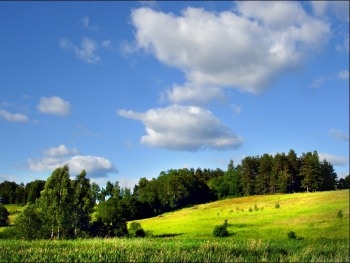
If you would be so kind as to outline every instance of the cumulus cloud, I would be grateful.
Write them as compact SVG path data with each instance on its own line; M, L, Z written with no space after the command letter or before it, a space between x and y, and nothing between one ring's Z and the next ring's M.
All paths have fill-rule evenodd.
M46 149L43 152L45 156L52 157L58 157L74 155L79 154L78 150L76 148L70 149L69 149L63 144L62 144L57 147L54 147Z
M71 107L69 102L62 99L62 98L55 96L51 97L41 97L40 101L37 107L37 108L41 113L65 116L69 114L71 110Z
M0 118L1 118L7 121L12 122L19 122L23 123L24 122L28 122L29 120L28 116L24 115L25 114L15 113L11 113L5 110L1 110L0 108Z
M318 16L327 16L332 15L338 18L347 22L349 22L349 1L311 1L312 6L314 13Z
M82 40L81 45L77 46L71 43L68 39L64 38L61 39L59 43L61 48L64 49L71 50L76 54L77 58L89 64L96 64L100 61L100 57L97 53L99 46L97 42L85 36Z
M347 134L343 132L340 130L335 129L331 129L329 132L329 134L332 138L343 141L349 142L349 134Z
M132 23L135 28L135 42L138 49L144 50L155 56L159 61L183 71L186 77L186 82L182 85L176 85L167 94L169 100L173 102L192 99L193 96L204 96L208 89L214 97L221 94L215 88L230 87L254 93L260 92L268 87L282 74L292 67L298 67L310 52L319 48L326 42L330 32L329 25L320 19L308 15L298 2L248 2L244 1L236 3L236 10L217 13L207 11L201 8L187 8L179 15L157 11L144 7L133 10L131 16ZM199 88L203 92L198 92Z
M146 144L150 146L175 150L195 151L205 149L229 149L236 148L242 145L243 139L232 132L228 127L224 125L209 111L199 107L191 106L174 105L164 108L151 109L143 113L125 110L118 110L117 114L123 117L141 121L144 124L147 135L142 136L141 143Z
M105 158L98 156L85 155L81 155L77 149L69 149L64 145L62 144L57 147L54 147L43 150L43 157L36 159L29 158L27 161L28 166L30 170L38 172L43 171L51 171L66 164L68 164L72 174L78 174L84 169L86 170L87 174L90 178L96 178L103 177L107 176L107 173L113 173L118 172L114 166L111 161Z
M349 165L349 159L348 157L338 156L333 155L325 153L319 153L319 159L322 160L326 160L332 164L336 166L345 166Z

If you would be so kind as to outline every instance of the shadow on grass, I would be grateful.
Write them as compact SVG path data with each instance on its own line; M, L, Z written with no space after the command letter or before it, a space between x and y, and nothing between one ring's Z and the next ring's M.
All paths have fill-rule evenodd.
M152 237L156 238L163 238L174 237L179 236L185 234L183 233L169 233L171 234L167 234L155 235Z

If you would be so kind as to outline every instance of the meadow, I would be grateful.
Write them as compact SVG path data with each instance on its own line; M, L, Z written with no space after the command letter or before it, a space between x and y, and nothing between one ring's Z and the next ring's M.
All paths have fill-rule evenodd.
M338 191L276 195L254 196L230 199L195 206L164 214L150 219L137 220L148 234L148 238L141 238L56 240L52 241L46 240L31 241L4 239L0 241L0 262L7 262L182 262L349 262L349 190ZM215 238L212 234L215 225L223 224L224 220L228 220L229 237L223 238ZM295 232L296 238L290 239L287 234L291 231Z

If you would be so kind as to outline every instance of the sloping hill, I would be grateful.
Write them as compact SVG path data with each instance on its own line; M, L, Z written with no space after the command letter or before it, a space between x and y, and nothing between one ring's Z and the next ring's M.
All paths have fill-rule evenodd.
M212 232L215 226L224 223L224 220L228 220L229 225L228 230L232 234L230 238L281 239L285 239L289 231L294 231L298 236L308 238L349 238L349 190L341 190L325 192L271 195L243 197L224 200L214 202L195 206L168 213L149 219L139 220L145 231L149 231L156 236L175 236L178 238L200 238L212 236ZM341 218L338 213L343 214Z

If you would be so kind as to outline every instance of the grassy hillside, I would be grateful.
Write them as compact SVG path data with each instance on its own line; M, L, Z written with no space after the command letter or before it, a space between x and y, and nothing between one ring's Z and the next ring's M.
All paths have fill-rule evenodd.
M229 224L228 230L232 234L230 238L244 238L265 239L269 240L276 239L285 239L289 231L294 231L298 236L306 238L323 238L328 239L349 238L349 190L336 191L274 195L256 196L244 197L224 200L183 209L178 211L163 214L157 217L139 221L144 229L154 235L163 236L172 235L182 239L195 238L203 238L211 236L215 225L220 225L227 219ZM339 209L342 211L343 216L341 219L337 217Z

